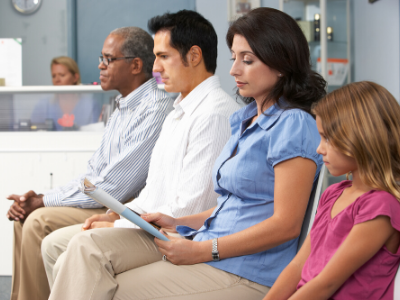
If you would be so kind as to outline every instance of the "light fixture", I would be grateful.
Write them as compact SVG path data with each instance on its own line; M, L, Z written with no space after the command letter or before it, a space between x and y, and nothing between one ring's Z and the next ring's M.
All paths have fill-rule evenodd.
M327 27L327 40L329 41L333 41L333 28L331 27Z

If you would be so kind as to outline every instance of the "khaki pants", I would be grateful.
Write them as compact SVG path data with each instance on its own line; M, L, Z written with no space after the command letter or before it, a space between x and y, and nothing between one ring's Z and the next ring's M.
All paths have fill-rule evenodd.
M106 209L82 209L67 207L44 207L36 210L30 214L24 223L14 222L13 269L11 300L41 300L48 299L50 291L41 255L41 244L44 237L53 231L63 227L79 223L83 223L85 219L95 214L104 213Z
M51 291L54 283L53 269L55 274L57 273L60 265L61 265L64 257L66 256L62 254L66 251L69 241L77 234L81 232L82 224L78 224L58 229L47 236L43 239L41 247L42 251L42 257L46 273L50 288Z
M161 260L162 256L154 242L153 237L142 230L122 228L101 228L87 231L76 234L71 240L63 257L63 262L56 274L56 269L52 270L55 280L49 300L78 299L179 299L183 300L194 299L262 299L270 288L204 264L178 266Z

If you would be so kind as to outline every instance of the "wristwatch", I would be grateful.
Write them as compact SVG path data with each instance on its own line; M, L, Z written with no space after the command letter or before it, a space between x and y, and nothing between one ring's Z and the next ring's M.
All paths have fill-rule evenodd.
M218 247L217 238L214 238L212 241L212 257L213 261L218 261L220 260L219 256Z

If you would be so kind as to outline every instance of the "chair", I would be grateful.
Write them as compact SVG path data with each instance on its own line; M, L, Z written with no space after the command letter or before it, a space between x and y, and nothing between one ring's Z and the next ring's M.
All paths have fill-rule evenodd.
M325 174L325 164L321 168L318 179L314 184L310 197L307 208L299 238L297 252L301 247L308 234L310 231L315 218L316 213L320 198L322 189L323 182Z
M394 288L394 295L393 299L396 300L400 300L400 267L397 272L395 277Z

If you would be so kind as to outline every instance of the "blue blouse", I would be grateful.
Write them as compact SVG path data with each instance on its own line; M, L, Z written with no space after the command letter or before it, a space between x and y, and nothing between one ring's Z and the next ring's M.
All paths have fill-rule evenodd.
M316 179L322 165L322 158L316 152L320 140L315 121L311 115L299 109L283 110L276 105L272 106L265 111L266 115L260 115L255 122L246 129L246 125L257 113L257 107L255 101L232 115L230 119L232 135L214 164L213 175L214 190L221 195L218 199L218 205L202 227L197 231L186 226L177 226L177 231L184 236L195 236L193 241L203 241L228 235L238 232L257 224L272 216L274 212L274 166L283 161L296 157L302 157L310 159L315 162L317 166ZM296 254L298 237L268 250L253 254L229 258L214 262L206 262L211 266L237 275L266 286L272 286L278 276ZM236 147L236 155L230 158Z
M91 94L81 94L78 102L71 113L75 116L74 123L78 128L82 126L98 122L101 111L101 107L99 103L93 98ZM52 119L54 123L55 130L59 131L65 128L58 123L58 119L62 118L63 113L56 98L50 98L48 99L42 99L35 107L32 113L31 118L32 123L44 123L48 119Z

